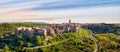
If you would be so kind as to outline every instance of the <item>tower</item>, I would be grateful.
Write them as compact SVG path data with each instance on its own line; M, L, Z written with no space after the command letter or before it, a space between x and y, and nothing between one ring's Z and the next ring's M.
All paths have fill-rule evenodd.
M69 19L69 23L71 23L71 19Z

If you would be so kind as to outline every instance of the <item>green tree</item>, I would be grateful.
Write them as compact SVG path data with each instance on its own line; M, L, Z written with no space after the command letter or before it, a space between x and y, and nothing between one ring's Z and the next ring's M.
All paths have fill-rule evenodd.
M18 35L17 37L21 39L22 38L22 34Z
M36 41L37 45L41 45L42 44L42 40L40 36L36 36Z
M29 41L27 44L28 47L32 46L32 45Z
M4 49L4 52L10 52L10 49L6 44L3 49Z

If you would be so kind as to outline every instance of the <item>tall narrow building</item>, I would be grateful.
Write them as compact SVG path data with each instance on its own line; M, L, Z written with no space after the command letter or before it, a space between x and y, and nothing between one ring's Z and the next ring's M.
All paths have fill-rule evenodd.
M71 19L69 19L69 23L71 23Z

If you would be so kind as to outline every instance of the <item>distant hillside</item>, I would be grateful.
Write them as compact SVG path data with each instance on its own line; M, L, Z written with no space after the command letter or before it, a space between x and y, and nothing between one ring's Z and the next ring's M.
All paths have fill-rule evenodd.
M47 24L49 23L41 22L9 22L5 23L0 23L1 24Z

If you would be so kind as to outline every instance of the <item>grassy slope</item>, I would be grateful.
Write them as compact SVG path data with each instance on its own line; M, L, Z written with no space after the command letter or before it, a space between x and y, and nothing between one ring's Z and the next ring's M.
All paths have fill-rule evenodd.
M46 47L39 48L38 47L39 51L46 52L82 52L86 51L87 52L91 52L95 50L96 50L96 39L89 33L85 30L83 29L82 28L79 32L75 33L66 33L62 35L60 35L52 39L51 39L47 41L53 45L49 46L46 45ZM28 48L27 48L27 49L31 50ZM63 41L66 40L68 41ZM34 51L33 49L32 51ZM57 43L58 42L60 43Z
M65 41L51 46L43 48L42 51L47 52L52 52L50 51L54 52L58 51L56 52L97 52L95 51L99 52L103 52L103 51L108 52L112 52L116 51L114 52L119 52L120 48L119 50L120 46L120 37L114 34L101 34L93 35L87 31L83 29L81 29L79 33L74 33L70 35L70 34L67 35L71 36L68 41ZM60 40L56 40L55 42L62 41ZM61 35L63 39L64 36L65 35ZM56 38L53 38L54 41Z
M98 43L98 51L100 52L101 51L114 52L119 52L120 50L120 36L114 35L116 34L96 34L97 39L96 37L97 41L98 39L97 45Z

